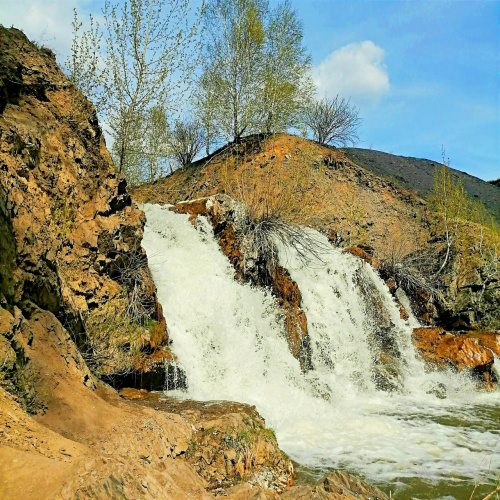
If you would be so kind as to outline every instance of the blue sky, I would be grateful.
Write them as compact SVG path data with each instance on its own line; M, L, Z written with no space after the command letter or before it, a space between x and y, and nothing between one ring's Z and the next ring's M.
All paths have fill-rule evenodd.
M499 34L500 0L291 0L304 24L305 43L312 56L315 80L320 95L334 96L338 93L351 99L360 110L363 121L358 146L404 155L439 160L444 147L453 167L486 180L500 178L499 115ZM0 0L0 22L8 26L12 24L25 30L30 38L54 47L60 61L68 55L71 42L72 8L76 6L83 12L95 11L99 15L101 2L86 0Z

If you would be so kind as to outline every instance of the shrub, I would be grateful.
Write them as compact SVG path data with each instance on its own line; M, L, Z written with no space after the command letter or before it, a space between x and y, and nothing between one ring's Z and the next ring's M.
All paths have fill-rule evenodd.
M355 144L358 139L357 132L361 122L358 109L351 105L350 101L337 95L334 99L330 99L326 97L321 100L315 102L305 109L303 120L305 126L312 131L315 140L324 145L340 145Z
M174 128L170 136L171 149L174 160L179 167L184 167L192 163L194 159L204 146L206 140L204 131L202 125L196 121L186 121L176 120Z
M122 298L110 302L89 314L84 320L86 339L84 345L79 347L88 365L95 375L100 377L104 376L125 375L134 372L146 355L141 350L144 338L148 333L148 328L134 320L127 311L127 300Z

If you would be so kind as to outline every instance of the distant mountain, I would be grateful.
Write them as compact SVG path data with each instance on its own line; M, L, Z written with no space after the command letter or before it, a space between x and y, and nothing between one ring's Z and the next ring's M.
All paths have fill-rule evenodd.
M441 162L395 155L373 150L357 148L343 148L344 153L351 161L373 172L378 175L394 182L401 186L414 191L423 196L429 194L433 188L435 169L439 167ZM487 182L463 172L451 168L453 177L461 179L469 196L480 200L500 224L500 179L495 181Z

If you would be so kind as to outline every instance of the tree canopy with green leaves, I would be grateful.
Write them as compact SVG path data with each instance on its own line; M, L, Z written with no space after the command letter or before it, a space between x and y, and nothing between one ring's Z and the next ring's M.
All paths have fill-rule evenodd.
M298 110L312 96L313 88L310 72L310 59L302 43L303 33L301 24L287 0L270 12L265 0L208 0L203 15L206 45L202 75L199 81L197 91L198 113L207 130L207 138L217 130L227 139L238 141L245 133L283 130L293 124Z
M103 9L103 30L91 19L91 30L80 34L81 26L75 14L72 54L69 65L71 78L94 103L99 103L98 110L101 120L107 124L113 139L112 151L118 171L123 172L129 177L135 177L138 161L138 149L144 142L143 134L151 129L143 125L147 118L159 118L151 110L155 107L170 111L176 108L176 103L185 86L186 79L190 76L196 63L190 50L196 34L196 24L189 16L189 0L129 0L113 3L107 0Z

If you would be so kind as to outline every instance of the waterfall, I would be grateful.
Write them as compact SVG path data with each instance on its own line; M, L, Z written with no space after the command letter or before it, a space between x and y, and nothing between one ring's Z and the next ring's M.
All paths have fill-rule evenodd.
M498 393L477 393L473 382L464 374L428 371L417 357L411 342L412 328L418 324L412 316L406 321L400 318L399 308L383 282L372 268L359 259L333 248L322 255L322 260L306 265L290 249L280 248L281 264L287 268L301 290L303 308L307 315L313 370L304 373L288 348L281 316L270 293L234 281L234 270L214 239L211 223L199 216L195 228L188 220L188 215L175 214L164 207L146 204L147 223L143 242L166 319L173 350L187 379L186 392L173 391L174 395L202 400L227 399L253 404L276 432L281 448L300 463L321 468L340 467L360 473L371 480L390 481L413 477L450 480L493 479L500 468L500 448L497 419ZM326 238L316 232L310 234L327 246Z

